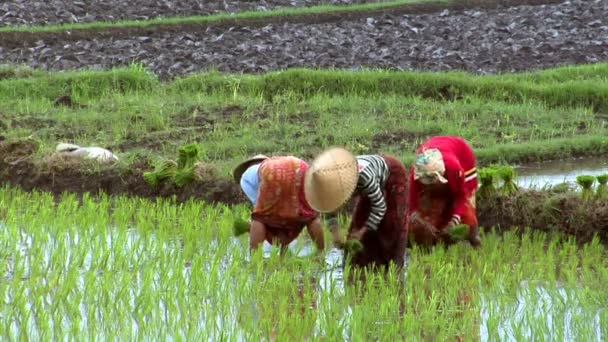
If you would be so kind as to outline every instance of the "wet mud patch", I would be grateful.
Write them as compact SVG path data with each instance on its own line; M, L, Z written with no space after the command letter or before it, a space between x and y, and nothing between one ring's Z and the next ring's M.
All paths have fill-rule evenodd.
M306 7L324 4L343 5L377 2L379 0L307 0L285 1L278 0L232 1L208 1L204 2L197 0L166 1L160 0L138 0L130 1L120 0L90 1L46 1L42 2L9 0L0 3L0 13L5 13L0 19L0 26L29 25L42 25L80 23L86 23L98 21L145 20L167 17L203 15L209 15L221 13L236 13L244 11L267 11L272 9Z
M91 32L80 31L39 33L28 38L28 33L5 32L0 36L0 59L16 64L23 63L36 68L63 70L95 67L103 69L128 65L135 59L163 79L214 69L224 72L258 73L295 67L357 69L364 67L375 67L397 70L463 70L478 73L508 72L608 60L608 43L604 38L608 29L605 15L608 5L605 0L595 1L574 0L558 4L531 6L503 7L517 2L500 2L501 9L483 9L497 7L498 2L482 4L473 9L443 4L410 5L397 9L351 13L332 13L303 17L261 18L259 22L235 21L202 26L193 24L137 28L116 28ZM444 96L454 96L448 91Z
M38 143L32 140L20 140L16 141L8 140L4 139L0 139L0 162L2 163L11 165L18 164L19 162L29 158L38 151L39 147Z
M592 240L595 233L604 244L608 244L608 231L606 227L608 220L608 203L604 200L596 200L582 201L580 193L565 191L558 191L556 187L554 191L550 189L545 191L531 190L524 190L511 196L505 196L496 194L478 201L478 217L480 225L487 227L497 226L498 230L509 230L515 227L523 231L527 227L551 233L563 233L575 236L582 242L588 242Z

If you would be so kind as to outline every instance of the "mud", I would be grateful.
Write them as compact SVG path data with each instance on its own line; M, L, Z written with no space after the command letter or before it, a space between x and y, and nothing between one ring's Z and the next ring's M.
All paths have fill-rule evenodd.
M77 32L59 33L49 39L43 39L44 35L36 35L35 43L24 33L11 43L9 35L2 33L5 48L0 48L0 60L13 63L24 63L33 67L52 70L62 70L86 68L101 69L127 65L135 61L141 62L150 70L165 79L215 68L220 71L255 73L296 67L358 69L364 67L383 68L399 70L462 70L478 73L488 73L530 70L568 64L588 63L608 60L608 0L579 1L575 0L559 4L532 6L526 5L497 9L443 10L425 14L403 14L396 10L374 13L356 13L351 16L326 18L330 22L318 22L322 16L291 19L287 22L274 22L266 18L262 23L248 25L236 22L228 27L221 25L194 28L180 26L146 28L146 32L129 31L127 36L97 32L79 36Z
M39 1L7 0L0 3L0 27L5 26L25 25L29 26L38 25L85 23L100 21L112 22L122 20L147 20L166 17L177 17L201 15L209 15L221 13L236 13L244 11L267 11L272 9L305 7L328 4L333 5L347 5L378 2L374 0L293 0L289 1L271 0L239 1L216 1L187 0L177 1L155 0L136 0L132 1L120 0L90 1L65 1L61 0Z

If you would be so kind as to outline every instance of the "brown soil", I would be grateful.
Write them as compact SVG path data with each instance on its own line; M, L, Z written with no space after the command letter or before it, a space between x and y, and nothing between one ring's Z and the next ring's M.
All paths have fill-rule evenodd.
M576 237L580 242L589 242L596 233L602 243L608 244L608 201L604 200L582 201L579 193L555 191L537 191L527 190L510 197L495 195L478 201L478 212L480 224L486 227L497 226L501 230L508 230L516 227L522 230L528 227L550 233L556 232L568 234Z
M264 11L281 8L287 8L306 7L324 4L341 5L376 2L375 0L293 0L289 1L275 0L257 0L253 1L241 0L206 1L194 0L169 1L163 0L140 0L66 1L51 0L40 1L5 0L0 5L0 26L27 25L44 25L78 23L86 23L100 21L135 20L147 20L155 18L184 16L207 15L222 13L236 13L244 11Z
M24 64L37 68L56 70L125 66L134 61L140 61L150 70L165 79L211 69L228 72L261 72L296 67L348 68L375 67L402 70L465 70L475 72L506 72L535 69L565 64L589 63L608 59L608 47L605 39L607 24L605 15L608 5L607 0L591 1L575 0L559 4L530 6L554 1L529 0L491 1L480 0L456 4L414 4L386 10L334 13L224 21L210 24L163 25L54 32L3 32L0 36L0 59L10 63Z

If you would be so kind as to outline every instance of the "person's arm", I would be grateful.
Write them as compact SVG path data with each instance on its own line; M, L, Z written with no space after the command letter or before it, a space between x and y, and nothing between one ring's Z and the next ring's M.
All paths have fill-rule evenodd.
M408 216L411 216L414 212L418 210L420 190L420 184L414 180L414 171L412 167L409 175L408 194L408 206L407 210Z
M325 246L324 239L324 235L321 221L320 217L317 217L307 225L307 230L311 238L315 244L318 252L322 252Z
M446 166L446 173L449 185L454 198L453 211L452 218L450 224L457 225L461 224L461 217L466 213L467 207L467 199L464 178L464 171L459 162L453 158L445 158Z
M333 243L337 245L337 246L341 246L343 244L343 240L340 229L338 220L338 216L337 212L333 212L331 213L327 213L325 214L325 218L326 224L332 236Z
M242 176L240 183L241 188L252 204L255 208L258 194L259 182L259 177L257 171L257 167L252 169L248 169Z
M371 207L370 213L365 225L365 227L358 227L361 228L366 228L370 230L377 230L380 223L384 217L387 209L386 202L379 179L375 172L361 172L359 175L359 181L361 194L368 197L370 201Z

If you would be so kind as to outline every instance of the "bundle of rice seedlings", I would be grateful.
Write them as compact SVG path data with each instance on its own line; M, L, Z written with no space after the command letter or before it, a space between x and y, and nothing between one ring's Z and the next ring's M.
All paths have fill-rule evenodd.
M191 144L185 145L179 148L178 153L178 168L181 169L191 168L199 159L200 157L200 150L197 144L193 143Z
M250 226L249 222L241 218L236 218L234 222L233 223L233 230L234 236L239 236L248 232L249 232L249 228Z
M483 168L478 170L478 177L480 184L478 191L480 198L486 198L492 195L496 192L494 185L496 174L496 168Z
M466 239L467 235L468 235L469 229L468 225L464 224L460 224L450 227L447 231L447 233L450 237L451 238L456 241L460 241Z
M163 160L160 164L156 166L155 170L151 172L145 172L143 175L144 179L150 186L154 187L164 180L171 178L175 175L177 167L177 163L171 160Z
M592 188L595 181L595 177L594 176L586 175L579 175L581 176L577 176L576 180L578 185L581 186L582 190L582 199L585 200L590 200L592 199L594 194Z
M216 168L211 165L205 164L201 162L196 162L193 166L194 179L199 182L204 180L213 178L216 174Z
M359 240L355 239L348 239L344 244L344 249L349 252L347 253L355 254L363 250L363 245Z
M608 179L608 174L604 174L596 177L598 184L596 191L596 198L601 199L607 199L608 197L608 185L607 187Z
M515 171L513 167L506 165L498 168L496 172L499 177L503 180L503 185L501 191L503 194L508 196L516 193L519 189L517 185L514 181L515 177Z
M185 168L176 171L174 177L174 182L176 186L181 188L182 187L187 184L195 180L195 175L193 166Z

